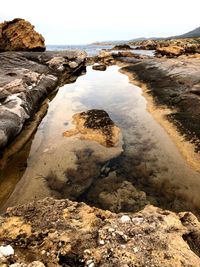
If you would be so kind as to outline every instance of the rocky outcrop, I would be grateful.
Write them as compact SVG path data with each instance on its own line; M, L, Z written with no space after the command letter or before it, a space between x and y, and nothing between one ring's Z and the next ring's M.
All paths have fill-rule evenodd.
M45 51L45 41L41 34L37 33L34 29L34 27L30 22L26 21L23 19L15 19L11 21L6 21L0 24L0 52L5 51Z
M123 44L121 45L117 45L110 49L113 50L132 50L132 48L127 44Z
M0 54L0 78L1 76L0 85L0 149L2 150L8 142L14 139L20 132L25 122L32 117L35 112L39 109L42 100L60 84L71 78L73 82L73 75L77 77L76 73L82 68L84 67L85 61L85 53L71 51L73 52L64 52L60 53L48 52L5 52Z
M136 47L136 50L154 50L156 49L158 45L156 41L152 40L147 40L140 42L140 45Z
M96 141L105 146L110 147L114 146L119 143L120 134L120 130L114 123L109 116L108 113L103 110L92 109L94 110L89 110L85 112L78 113L74 115L73 116L73 121L76 127L74 130L70 130L63 133L64 136L69 137L78 134L80 134L80 138L83 139Z
M5 267L10 266L23 266L43 266L43 264L48 267L61 266L87 266L91 267L98 266L114 266L118 267L125 266L130 266L181 267L196 267L200 266L200 248L199 244L200 236L200 224L196 217L190 212L175 213L148 205L142 210L136 213L121 213L117 214L91 207L83 203L79 203L66 200L56 200L49 198L40 201L8 209L6 213L0 217L0 245L5 247L9 245L14 250L12 255L0 257L0 264ZM36 260L38 265L27 265L34 262Z
M175 46L168 46L166 47L161 47L156 49L156 55L171 57L176 57L181 55L185 53L185 49L183 47Z

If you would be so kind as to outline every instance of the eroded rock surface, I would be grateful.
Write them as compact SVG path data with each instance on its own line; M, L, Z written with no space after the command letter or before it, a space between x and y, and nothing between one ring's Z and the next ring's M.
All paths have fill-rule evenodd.
M6 21L0 24L0 51L45 51L45 41L42 35L38 33L34 30L34 26L29 22L22 19L18 18L11 21Z
M53 52L5 52L0 54L0 78L1 76L0 85L0 150L21 131L24 124L38 109L40 107L41 101L59 85L66 81L74 81L74 76L77 77L76 73L85 65L85 53L72 51L70 52L55 53Z
M108 113L103 110L92 109L85 112L78 113L73 116L73 121L75 124L76 128L73 130L67 131L63 133L64 136L69 137L76 134L80 134L80 138L83 139L96 141L105 146L110 147L114 146L119 142L120 134L120 130L114 123L109 116Z
M67 200L55 200L51 198L46 199L21 206L8 209L6 213L0 217L0 245L11 245L14 249L14 255L0 259L1 263L5 266L9 266L9 264L29 264L34 261L38 261L48 267L61 266L115 266L117 267L126 266L185 267L196 267L200 266L200 260L199 256L200 250L199 244L200 236L200 223L192 213L187 212L175 213L164 210L148 205L142 211L135 213L123 213L117 214L87 206L86 204L74 202Z

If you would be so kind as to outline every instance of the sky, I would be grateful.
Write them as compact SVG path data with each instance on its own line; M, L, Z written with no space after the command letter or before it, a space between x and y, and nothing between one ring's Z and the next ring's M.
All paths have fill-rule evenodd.
M0 21L11 20L14 18L23 18L29 21L34 25L36 30L44 36L47 44L87 44L98 41L117 40L127 40L140 37L166 37L184 33L200 26L200 18L199 14L200 8L200 0L169 0L165 1L159 0L119 0L62 0L35 0L31 1L25 0L7 0L1 2L0 17Z

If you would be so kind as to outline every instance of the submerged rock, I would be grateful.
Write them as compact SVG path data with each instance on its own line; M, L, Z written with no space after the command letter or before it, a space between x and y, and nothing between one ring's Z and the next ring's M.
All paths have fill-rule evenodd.
M109 116L107 112L103 110L94 109L79 113L73 115L73 121L75 124L76 128L72 130L67 131L63 133L64 136L69 137L78 134L80 134L80 138L83 139L96 141L105 146L110 147L114 146L119 143L120 134L120 130L114 123Z
M45 41L41 34L37 33L34 29L34 27L30 22L26 21L23 19L18 18L11 21L6 21L0 24L0 51L45 51Z
M41 261L34 265L29 266L43 266L43 264L48 267L57 266L128 266L182 267L195 267L200 266L200 248L199 244L200 236L200 224L196 217L190 212L175 213L148 205L141 211L136 213L123 213L117 214L91 207L83 203L79 203L66 200L55 200L50 197L40 201L35 201L29 204L8 209L5 215L0 218L0 245L4 243L8 243L15 247L15 255L5 259L4 263L8 265L10 261L16 264L23 263L25 267L30 261Z

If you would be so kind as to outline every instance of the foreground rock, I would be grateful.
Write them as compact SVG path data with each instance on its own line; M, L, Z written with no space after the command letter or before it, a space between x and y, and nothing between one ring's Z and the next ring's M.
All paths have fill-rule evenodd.
M171 109L171 113L167 115L167 119L175 124L182 135L184 135L185 139L195 144L196 151L200 151L200 127L199 129L200 121L200 97L199 99L200 91L200 64L199 57L195 56L185 57L185 55L175 59L150 59L142 61L136 64L132 64L122 69L127 72L135 78L148 86L148 92L154 97L155 103L163 107L163 105Z
M6 267L10 264L19 263L27 265L34 261L39 261L37 266L47 266L51 267L58 266L115 266L117 267L126 266L185 267L196 267L200 266L200 260L199 256L200 250L199 244L200 236L200 224L194 215L188 212L176 213L162 210L152 206L147 206L141 212L125 214L126 213L117 214L87 206L83 203L79 203L66 200L56 200L48 198L40 201L9 209L0 219L0 245L11 245L14 249L14 255L0 258L1 263Z
M5 52L0 54L0 102L0 149L4 148L7 143L15 138L15 136L19 134L24 124L39 108L42 100L47 97L49 93L56 89L58 85L64 82L70 82L70 75L73 82L73 74L76 78L79 70L84 67L85 61L85 53L72 51L73 52L64 52L60 53L48 52Z
M105 146L110 147L115 146L119 141L120 134L120 130L114 123L106 112L102 110L92 109L94 110L89 110L85 112L75 114L73 117L73 121L75 124L76 128L73 130L67 131L62 134L67 137L74 135L79 134L81 134L80 138L83 139L96 141Z
M15 19L11 21L4 21L6 22L0 24L0 51L45 51L45 41L41 34L37 33L34 29L33 25L27 21L23 19Z

